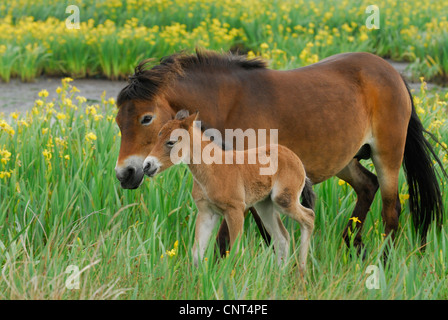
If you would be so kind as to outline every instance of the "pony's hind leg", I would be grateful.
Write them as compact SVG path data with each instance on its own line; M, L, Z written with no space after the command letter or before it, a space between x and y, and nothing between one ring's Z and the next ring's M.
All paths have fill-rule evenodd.
M357 195L357 201L351 217L356 218L360 222L357 226L357 232L354 240L354 244L360 251L362 247L361 231L369 210L379 186L377 177L372 173L361 165L357 159L353 159L342 171L337 174L339 178L347 182L355 191ZM350 246L350 240L348 236L348 229L352 227L352 222L349 221L343 233L343 237L347 245Z
M268 198L256 204L255 207L268 233L271 235L273 244L278 258L278 263L281 264L282 260L286 258L289 252L289 234L285 228L281 220L279 214L275 210L271 199Z
M388 136L381 136L376 139L375 147L372 150L372 159L377 173L382 202L382 216L385 227L385 235L391 234L392 241L398 228L399 212L400 209L398 193L398 181L400 168L402 163L406 138L406 125L400 126L398 122L394 132L390 132ZM397 128L403 128L401 131Z
M379 156L374 156L373 161L378 174L379 183L383 205L382 212L383 223L385 224L385 234L388 235L391 233L391 238L394 239L398 227L399 213L397 212L398 208L397 201L399 202L398 191L398 179L401 160L401 156L397 155L395 161Z

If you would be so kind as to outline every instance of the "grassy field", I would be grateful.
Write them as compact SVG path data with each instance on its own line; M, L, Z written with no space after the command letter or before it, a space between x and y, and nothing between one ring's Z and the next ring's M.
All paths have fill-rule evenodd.
M18 77L25 81L30 81L41 74L77 77L106 77L112 79L125 78L142 58L164 56L181 49L191 49L196 46L221 50L236 49L270 59L273 68L285 68L298 67L312 63L336 53L351 51L367 51L397 60L411 62L411 69L415 75L422 75L429 80L446 81L448 77L448 6L445 1L433 0L388 1L382 0L375 2L380 11L380 29L367 30L366 21L370 15L366 10L372 1L362 0L327 0L307 1L285 0L281 1L259 0L236 1L232 0L142 0L110 1L76 0L69 2L79 7L80 29L66 29L66 20L71 14L66 12L67 5L64 1L11 0L0 3L0 78L6 82L12 77Z
M193 266L191 251L194 236L195 206L191 197L192 177L186 167L174 167L152 180L146 179L142 187L136 190L122 190L114 175L120 137L114 118L117 110L113 99L103 101L97 105L89 105L67 78L62 81L57 101L46 101L47 91L42 91L32 110L25 114L14 113L0 121L0 299L240 299L448 299L448 244L447 215L441 231L431 227L425 252L420 250L411 223L404 177L400 176L400 196L403 206L396 246L390 249L390 259L383 265L382 258L385 244L380 216L381 201L378 194L363 229L366 246L366 260L352 254L356 249L346 247L341 236L355 204L355 196L351 188L340 180L332 179L314 187L318 195L316 210L316 226L312 241L306 278L299 276L294 255L280 268L272 251L264 244L251 218L247 219L242 240L245 250L239 255L230 254L225 259L218 259L211 245L206 255L208 259L197 269ZM448 123L446 119L448 93L427 92L422 82L422 91L415 96L416 109L425 125L446 145L448 138ZM366 285L369 275L366 271L370 264L379 269L380 289L367 289ZM81 272L78 290L68 288L70 266L77 266ZM292 236L292 245L296 250L299 237L297 225L285 218L285 223ZM448 157L439 145L435 145L437 152L448 170ZM444 192L444 203L448 208L448 196Z
M312 240L306 277L300 277L294 252L281 268L277 265L273 250L265 246L252 218L246 220L242 243L244 250L236 256L232 251L226 258L219 258L211 245L206 254L207 259L198 268L194 268L191 250L193 244L196 209L190 193L193 181L187 167L175 167L152 179L147 179L138 190L122 190L114 172L120 144L120 135L115 120L117 109L113 98L93 105L71 83L71 78L64 78L57 92L59 98L49 101L47 91L42 90L29 113L0 115L0 299L448 299L448 214L441 229L430 228L426 249L422 251L413 229L407 200L409 192L402 172L400 176L400 199L403 207L395 246L389 249L389 260L382 262L386 244L381 217L381 198L377 193L363 230L366 254L364 260L343 242L342 233L355 206L356 197L352 189L342 181L334 178L313 187L317 194L315 231ZM380 30L368 30L365 26L367 1L277 1L183 0L71 1L80 7L81 29L70 30L65 27L66 3L61 1L13 0L0 3L0 79L7 81L14 76L28 82L42 74L53 76L125 78L142 58L164 56L181 49L193 50L195 46L219 50L239 48L249 55L260 55L269 60L271 68L282 69L304 66L336 53L351 51L369 51L384 57L411 62L410 68L416 74L432 80L446 80L448 72L448 7L440 0L376 1L382 13ZM414 97L417 112L425 127L435 135L446 149L448 141L448 90L427 91L422 79L422 88ZM300 232L296 224L284 217L284 222L292 237L292 249L297 250ZM378 268L379 289L368 289L370 265ZM433 145L448 171L448 156L441 145ZM78 290L70 280L73 268L81 270ZM442 180L444 204L448 208L447 181ZM365 165L374 172L373 166L366 160Z

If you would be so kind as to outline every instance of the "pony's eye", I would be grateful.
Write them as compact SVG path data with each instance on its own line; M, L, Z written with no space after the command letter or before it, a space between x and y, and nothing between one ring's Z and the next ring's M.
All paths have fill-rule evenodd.
M172 148L175 144L177 141L168 141L167 143L166 141L166 146L170 148Z
M146 126L150 124L152 122L153 118L151 115L145 115L141 120L141 124Z

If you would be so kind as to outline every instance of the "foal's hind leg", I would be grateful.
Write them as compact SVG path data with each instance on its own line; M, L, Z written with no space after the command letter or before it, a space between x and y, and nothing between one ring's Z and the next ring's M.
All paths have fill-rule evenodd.
M265 200L256 204L255 206L264 225L267 230L272 237L273 243L276 253L278 257L278 263L280 264L282 260L286 258L289 252L289 234L285 228L278 214L275 210L271 199L269 198Z
M278 188L279 192L272 193L272 198L276 208L293 219L300 224L301 232L301 239L299 255L299 268L302 273L306 271L306 261L311 237L314 227L315 216L314 211L301 205L299 201L300 190L297 190L296 186L282 187Z
M357 195L357 202L351 217L357 217L361 222L357 225L358 231L355 236L354 245L358 247L359 251L362 247L362 241L361 234L362 228L369 210L379 186L377 177L361 165L357 159L353 159L344 169L337 174L339 178L345 181L353 187ZM350 240L348 236L348 229L352 227L352 222L349 221L344 231L343 236L348 246L350 245Z
M306 269L306 262L312 233L314 229L314 224L315 216L314 211L310 209L305 207L298 202L290 208L286 209L283 209L283 212L292 218L300 224L301 234L300 248L299 255L299 268L302 273L304 273Z

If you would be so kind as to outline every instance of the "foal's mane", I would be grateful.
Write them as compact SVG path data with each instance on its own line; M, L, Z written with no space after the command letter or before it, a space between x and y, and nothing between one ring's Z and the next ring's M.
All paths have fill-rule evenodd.
M259 58L255 58L249 59L244 55L229 53L219 53L212 51L197 49L194 54L190 54L183 52L172 54L161 59L157 65L151 67L154 61L153 59L146 59L139 63L135 70L133 75L129 77L128 85L122 89L117 98L117 105L120 106L125 102L131 100L151 100L166 86L176 77L183 76L190 70L201 68L211 71L236 70L245 70L262 69L267 68L267 63L263 60Z

